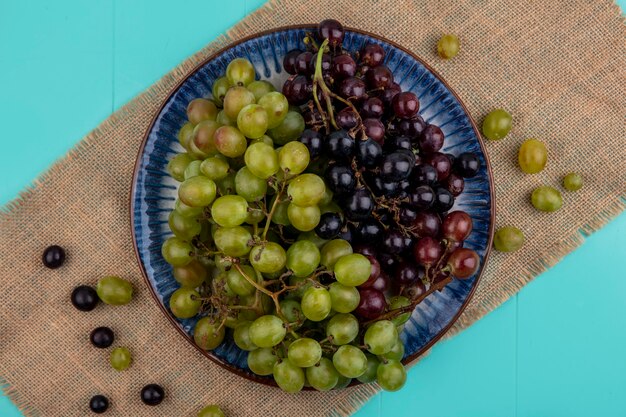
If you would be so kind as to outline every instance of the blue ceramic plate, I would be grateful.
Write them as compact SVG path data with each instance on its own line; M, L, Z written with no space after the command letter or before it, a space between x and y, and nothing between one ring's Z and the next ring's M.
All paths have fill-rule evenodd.
M253 63L260 78L268 80L280 87L288 75L281 67L282 57L290 50L304 47L302 40L309 26L278 29L245 39L217 53L205 61L173 90L150 127L139 154L133 181L131 214L136 251L149 288L165 313L182 334L193 344L193 330L197 319L181 320L175 318L168 309L170 295L178 288L170 267L162 257L160 247L170 235L167 218L174 205L178 183L167 175L166 166L170 158L183 150L177 140L177 133L186 120L186 106L193 98L210 97L213 81L224 73L228 62L237 57L245 57ZM357 51L366 43L375 42L381 44L387 52L386 62L403 91L412 91L418 95L421 105L420 113L426 122L440 126L446 137L443 152L457 154L468 151L477 154L483 164L477 176L466 180L464 193L456 200L454 208L465 211L472 217L474 228L464 245L479 253L483 266L489 251L493 232L494 205L491 173L483 145L475 126L461 102L441 78L419 59L399 46L375 36L354 30L347 30L343 47L350 51ZM401 336L405 346L405 362L411 361L423 353L446 332L463 311L476 287L483 267L469 280L455 280L442 291L432 294L418 306L407 323ZM240 350L228 335L223 345L211 352L202 351L206 356L232 371L261 382L274 383L272 379L257 377L248 370L246 363L247 353Z

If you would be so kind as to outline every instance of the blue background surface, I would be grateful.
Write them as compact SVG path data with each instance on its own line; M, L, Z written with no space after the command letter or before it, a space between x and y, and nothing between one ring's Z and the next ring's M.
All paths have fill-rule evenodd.
M623 214L588 239L585 244L482 320L455 338L437 345L431 354L410 371L407 385L401 392L379 394L354 415L360 417L398 416L458 417L551 417L626 416L626 275L623 268L626 251L626 218ZM172 13L172 2L163 0L66 0L62 2L27 0L0 0L0 123L4 132L0 139L4 151L0 153L0 204L9 201L102 120L185 58L209 42L264 2L260 0L231 0L219 3L202 0L180 2L180 12ZM17 417L21 415L6 397L0 396L0 417ZM626 0L618 0L623 9Z

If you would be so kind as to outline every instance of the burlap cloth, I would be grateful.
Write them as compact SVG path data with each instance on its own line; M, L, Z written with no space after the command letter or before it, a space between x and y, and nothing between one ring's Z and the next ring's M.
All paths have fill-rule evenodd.
M533 278L583 242L583 235L593 232L624 209L626 185L626 83L625 27L618 7L607 1L576 0L562 1L477 0L455 1L373 1L333 0L307 1L286 0L270 2L188 60L102 123L19 198L4 208L0 216L0 375L5 391L27 416L71 417L88 415L88 398L100 392L113 401L108 416L193 416L203 404L220 403L230 416L343 416L353 412L377 390L373 385L327 393L308 392L292 395L248 381L211 363L183 340L164 317L145 287L132 247L129 213L129 194L135 157L149 122L172 87L201 60L230 41L258 31L288 24L317 22L324 17L335 17L346 25L378 33L409 48L439 71L459 94L477 121L496 106L506 107L514 116L514 129L504 141L487 143L496 184L498 225L514 224L526 232L527 244L516 254L493 253L482 281L470 305L448 336L459 332L502 303ZM100 306L93 313L80 313L68 302L71 289L79 283L93 283L103 274L119 274L133 281L138 293L130 305L119 307ZM559 185L563 175L572 170L582 172L586 185L578 193L564 193L565 205L557 214L537 213L528 202L531 189L540 184ZM116 345L127 345L135 355L132 369L118 374L108 365L108 350L97 350L88 343L89 332L98 325L111 326L117 334ZM548 143L549 163L541 174L523 175L515 164L518 146L527 137L536 137ZM436 58L434 48L439 35L448 31L460 35L462 50L458 57L447 63ZM40 258L43 248L55 242L68 248L67 264L55 271L44 269ZM150 381L164 385L168 397L161 406L151 409L140 402L139 389Z

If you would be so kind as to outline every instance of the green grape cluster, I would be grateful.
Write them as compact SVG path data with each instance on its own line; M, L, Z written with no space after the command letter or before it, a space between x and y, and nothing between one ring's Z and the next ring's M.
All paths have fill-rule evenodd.
M353 378L365 383L377 381L385 390L395 391L405 383L406 373L401 361L405 350L398 333L405 313L395 318L360 322L354 314L360 302L360 294L356 287L366 282L373 271L368 257L353 252L349 242L339 239L324 241L311 232L319 223L322 212L339 211L323 179L311 170L308 147L297 140L305 127L299 110L290 109L287 98L266 81L257 81L253 65L245 59L237 58L228 65L225 76L217 79L212 87L213 97L192 100L187 109L188 122L179 130L178 139L185 152L174 156L168 164L169 174L180 183L174 208L167 219L172 235L162 246L162 257L173 267L173 276L180 286L168 299L171 314L181 319L199 317L193 333L194 342L205 351L215 349L223 343L227 332L232 333L235 344L248 354L247 362L250 370L260 376L272 376L279 387L288 392L298 392L307 384L320 391L346 387ZM406 307L401 299L396 306Z

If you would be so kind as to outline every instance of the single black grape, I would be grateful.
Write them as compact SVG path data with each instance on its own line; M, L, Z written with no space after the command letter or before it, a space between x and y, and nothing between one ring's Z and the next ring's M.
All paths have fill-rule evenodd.
M399 150L389 154L384 157L380 167L381 176L388 181L400 181L409 177L415 164L415 157Z
M438 126L429 124L425 127L420 136L418 140L419 145L422 152L427 153L431 153L439 151L443 145L444 141L444 135L442 131Z
M453 196L456 197L462 193L464 189L464 178L459 175L453 172L449 176L446 180L446 186Z
M351 168L343 165L334 165L329 167L325 176L327 184L333 193L339 196L348 194L354 191L356 184L356 180L353 172Z
M366 173L366 180L368 184L372 190L375 196L393 197L397 195L399 190L398 191L399 182L395 181L387 181L383 180L380 176L374 174Z
M419 164L414 167L411 177L412 181L415 185L428 185L433 186L436 182L438 177L437 172L434 167L428 164Z
M334 132L329 135L326 141L326 148L330 157L337 160L347 160L351 159L355 151L355 140L344 130L340 130Z
M295 64L297 56L304 52L298 49L295 49L290 51L284 56L283 61L283 66L286 72L292 75L296 75L296 71Z
M295 67L296 73L303 75L312 75L311 68L311 61L314 60L314 55L310 52L306 51L298 55L295 60Z
M370 68L375 67L381 65L384 59L385 55L385 49L380 45L371 43L366 45L361 49L360 54L360 59L363 64Z
M357 119L355 114L353 110L349 107L345 107L345 108L341 110L336 114L335 119L337 124L339 128L344 129L350 129L354 128L357 124Z
M373 244L377 243L381 240L384 230L381 224L378 220L372 218L361 221L355 229L355 234L354 238L358 241L367 244Z
M423 119L418 115L407 119L394 119L389 123L388 130L391 135L401 135L409 137L413 143L417 143L418 140L426 125Z
M290 104L295 105L300 105L305 103L309 100L312 89L312 83L305 75L295 75L297 76L292 76L284 83L282 91Z
M114 333L110 328L106 327L98 327L91 332L90 336L90 340L93 345L98 348L108 348L113 344L114 340Z
M368 190L364 188L360 188L347 196L344 200L344 213L349 220L356 221L360 221L369 218L375 205L374 199Z
M404 179L398 183L397 191L396 194L396 198L403 199L409 196L409 193L412 187L410 182L409 179Z
M412 143L410 138L406 136L395 136L386 139L384 145L384 150L388 152L392 152L396 150L401 149L412 150Z
M326 19L319 23L318 28L318 36L323 40L328 39L330 46L334 48L341 45L343 41L345 33L343 27L339 21L332 19Z
M413 284L424 275L424 270L414 263L403 260L398 263L396 267L396 272L394 278L399 284L404 285L409 285Z
M161 403L165 397L165 393L164 389L160 386L156 384L148 384L142 388L141 393L141 399L144 404L151 406L155 406Z
M302 143L308 148L311 160L320 156L323 150L323 143L321 135L318 131L311 129L307 129L303 131L299 140Z
M88 312L86 311L91 311L98 305L99 299L97 293L95 289L89 286L82 285L77 287L72 291L71 298L72 303L78 310Z
M371 244L375 243L373 242L364 243L358 243L355 245L353 245L353 249L354 253L358 253L362 254L366 256L376 257L377 252L374 246Z
M358 141L356 152L357 162L362 166L369 169L376 167L380 163L383 153L381 145L377 142L370 138L365 139L367 140Z
M382 269L390 273L394 272L395 268L399 261L399 259L396 255L384 252L378 254L377 259Z
M368 118L381 118L384 114L385 109L382 100L376 97L370 97L363 102L361 113L362 116Z
M452 167L449 158L445 154L438 152L429 155L425 158L425 162L429 164L434 167L437 172L437 180L441 182L446 180L450 174Z
M413 222L417 219L418 213L417 209L407 204L403 204L400 208L398 215L400 223L406 226L411 226Z
M385 132L385 127L381 120L373 118L367 118L363 120L363 123L367 137L371 138L377 142L382 144L384 140Z
M393 97L392 104L393 110L396 116L402 118L410 118L416 115L419 110L420 105L419 100L415 94L411 92L401 92Z
M369 89L378 89L390 87L394 81L392 73L388 67L384 65L381 65L376 67L369 69L365 75L366 82Z
M453 170L460 175L465 178L470 178L475 176L478 172L480 168L480 161L477 156L473 153L466 152L461 154L455 158Z
M320 238L325 239L332 239L339 234L343 224L341 216L337 213L332 212L328 212L321 215L320 220L318 224L315 228L315 232Z
M46 248L43 253L42 257L42 261L44 265L48 268L53 269L59 268L64 262L65 258L65 252L63 248L57 245L53 245Z
M404 235L397 229L393 228L388 228L385 232L383 236L383 241L382 243L384 251L391 254L399 254L407 249L407 243Z
M392 107L392 101L395 96L401 92L401 89L398 83L393 82L389 87L383 88L377 96L384 102L385 108L391 111Z
M346 78L355 76L357 68L356 64L353 58L348 54L342 54L333 58L330 68L330 73L335 81L338 81Z
M102 395L94 395L90 400L89 406L91 411L97 414L101 414L107 411L109 406L109 402L108 398Z
M409 196L409 201L410 205L419 210L425 210L429 208L434 204L435 200L435 192L430 186L426 185L421 185L413 189Z
M339 82L338 94L345 99L348 99L355 102L359 102L365 99L367 95L366 94L367 89L364 81L359 78L353 77L349 77Z
M435 200L433 206L434 210L440 213L447 212L454 204L454 196L446 188L440 187L435 188Z

